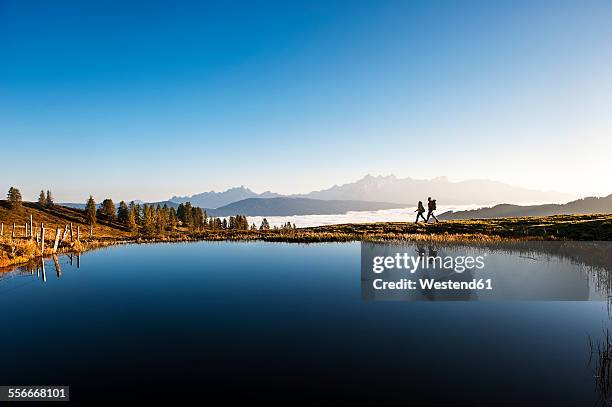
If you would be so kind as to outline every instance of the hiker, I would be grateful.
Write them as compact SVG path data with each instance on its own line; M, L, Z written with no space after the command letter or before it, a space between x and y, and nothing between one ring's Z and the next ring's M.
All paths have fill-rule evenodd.
M422 201L419 201L418 204L417 210L414 212L417 212L417 215L415 223L418 223L419 221L419 217L420 217L424 220L422 221L426 221L426 220L423 214L425 211Z
M431 197L428 197L428 215L426 220L426 224L428 222L430 217L432 217L434 218L437 224L439 222L433 212L437 209L436 205L436 201L435 198L433 201Z

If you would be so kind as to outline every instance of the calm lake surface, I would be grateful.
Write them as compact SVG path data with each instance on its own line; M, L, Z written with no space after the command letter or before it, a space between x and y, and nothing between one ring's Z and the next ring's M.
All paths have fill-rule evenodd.
M362 297L359 243L300 245L273 243L199 243L117 246L80 255L80 268L66 256L59 257L60 279L52 259L45 262L45 283L35 270L19 269L0 276L0 347L0 385L70 385L73 401L142 399L161 400L200 399L206 401L221 398L226 402L263 400L291 403L322 401L326 404L336 401L413 402L419 398L431 404L469 400L478 405L595 405L603 396L596 380L589 341L601 340L609 321L606 301L534 301L448 302L364 301Z

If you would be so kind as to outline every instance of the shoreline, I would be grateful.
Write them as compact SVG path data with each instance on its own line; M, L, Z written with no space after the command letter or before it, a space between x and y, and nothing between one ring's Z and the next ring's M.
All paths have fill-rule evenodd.
M42 254L33 239L0 237L0 271L5 271L30 262L35 259L65 253L80 253L104 247L123 244L168 243L203 241L258 241L296 243L324 243L366 241L380 242L393 241L468 242L514 241L532 241L612 241L612 215L560 215L545 217L509 218L445 221L439 223L385 222L331 225L285 230L253 230L207 229L191 233L177 233L173 235L146 236L140 235L115 237L111 236L103 236L96 238L87 238L71 242L62 241L55 254L50 243Z

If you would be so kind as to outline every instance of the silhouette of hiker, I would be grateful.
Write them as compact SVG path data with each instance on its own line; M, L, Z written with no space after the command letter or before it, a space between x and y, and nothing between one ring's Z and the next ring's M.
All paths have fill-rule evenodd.
M414 212L417 212L417 215L415 223L418 223L419 221L419 217L420 217L424 220L422 221L426 221L426 220L423 214L425 211L422 201L419 201L418 204L417 210Z
M437 223L439 222L433 212L436 210L436 202L435 198L433 201L431 197L428 197L428 213L427 217L426 222L428 222L430 217L433 217Z

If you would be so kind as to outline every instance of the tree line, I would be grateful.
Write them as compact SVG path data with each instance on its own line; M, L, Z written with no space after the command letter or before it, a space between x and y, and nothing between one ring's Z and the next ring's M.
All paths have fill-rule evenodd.
M104 199L99 208L91 194L86 202L84 211L87 224L95 226L99 219L113 223L117 223L133 232L141 232L147 235L156 235L176 232L179 227L187 228L189 232L199 232L205 230L225 229L230 230L254 230L258 229L254 223L250 226L245 215L238 215L223 219L217 217L209 216L206 211L199 207L195 207L189 202L179 204L177 208L163 204L142 204L132 201L128 204L122 200L116 208L111 198ZM37 202L38 208L47 209L54 206L53 196L50 190L41 190ZM22 197L18 188L10 187L7 195L7 199L11 208L19 208L22 204ZM280 227L274 226L273 230L288 230L295 229L295 225L288 222ZM271 230L268 220L265 217L259 226L259 230Z

